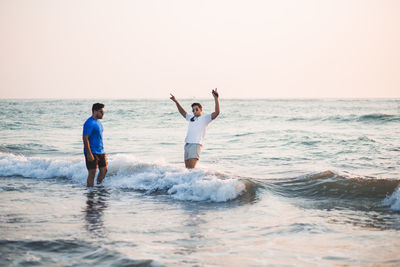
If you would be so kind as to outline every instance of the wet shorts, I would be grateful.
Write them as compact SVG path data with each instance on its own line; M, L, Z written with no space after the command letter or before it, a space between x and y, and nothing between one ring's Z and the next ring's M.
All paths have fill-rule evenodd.
M187 160L193 158L198 159L200 158L200 154L202 149L202 145L198 144L191 143L187 143L185 144L184 153L184 159Z
M94 160L89 162L88 157L86 153L85 156L86 166L88 170L94 169L98 168L96 167L102 168L107 166L107 159L106 154L93 154Z

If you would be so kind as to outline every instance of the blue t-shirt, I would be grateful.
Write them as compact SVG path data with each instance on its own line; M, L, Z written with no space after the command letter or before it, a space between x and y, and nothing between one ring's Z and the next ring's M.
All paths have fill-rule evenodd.
M89 141L91 152L94 154L103 154L104 152L102 137L103 133L103 128L102 124L99 119L98 121L92 117L89 117L84 124L83 129L83 135L88 135L89 137ZM86 149L84 147L84 153L87 153Z

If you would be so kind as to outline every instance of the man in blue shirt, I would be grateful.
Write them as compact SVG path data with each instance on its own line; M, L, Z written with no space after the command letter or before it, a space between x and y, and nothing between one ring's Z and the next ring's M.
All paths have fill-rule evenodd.
M102 138L103 132L103 127L100 121L103 117L104 113L104 104L99 103L95 103L92 107L92 116L88 118L84 124L83 129L83 138L84 150L86 165L88 170L87 187L94 187L94 180L97 168L99 168L99 173L97 179L97 184L101 184L107 172L107 160L106 155L104 151Z

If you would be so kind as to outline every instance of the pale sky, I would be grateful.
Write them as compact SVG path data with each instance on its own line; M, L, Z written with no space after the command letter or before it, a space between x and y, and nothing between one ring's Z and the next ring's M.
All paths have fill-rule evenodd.
M239 1L225 0L202 1L178 0L109 1L101 0L0 0L0 98L167 98L172 91L178 98L211 97L211 89L217 86L223 98L291 98L350 97L360 98L377 97L400 98L400 1L380 0L373 1L365 0L312 0Z

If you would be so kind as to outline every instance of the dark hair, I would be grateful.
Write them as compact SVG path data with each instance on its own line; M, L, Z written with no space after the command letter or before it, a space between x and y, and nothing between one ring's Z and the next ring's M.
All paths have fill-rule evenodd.
M104 108L104 104L100 103L96 103L94 104L93 104L92 108L92 112L97 111L103 108Z
M198 106L202 111L202 107L200 103L194 103L190 106L193 108L194 106Z

